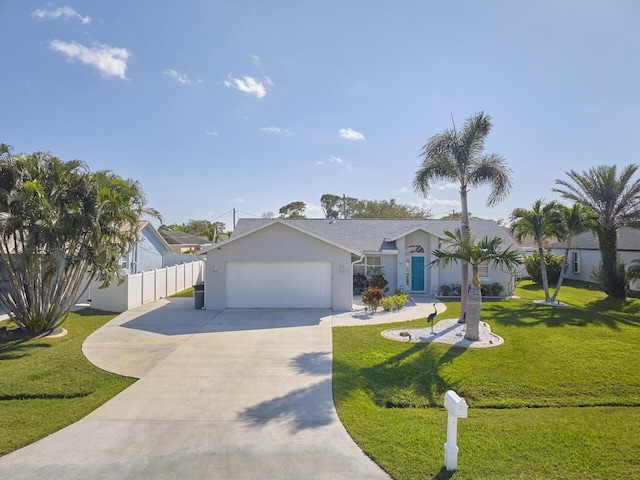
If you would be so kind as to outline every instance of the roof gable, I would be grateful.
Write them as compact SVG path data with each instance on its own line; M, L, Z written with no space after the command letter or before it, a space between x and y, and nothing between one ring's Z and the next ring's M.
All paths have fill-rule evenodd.
M148 221L140 221L140 234L145 236L151 240L151 237L155 238L164 250L165 253L171 251L171 247L166 241L159 233L157 229Z

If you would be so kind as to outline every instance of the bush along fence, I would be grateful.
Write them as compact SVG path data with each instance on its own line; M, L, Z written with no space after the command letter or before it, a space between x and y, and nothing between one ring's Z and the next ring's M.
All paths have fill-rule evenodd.
M499 297L503 296L504 289L504 285L498 282L494 282L487 284L481 284L481 293L483 297ZM461 286L459 283L455 282L451 284L444 284L438 287L437 292L437 296L447 297L451 296L456 297L460 296Z
M164 298L186 289L198 283L204 282L204 261L197 261L143 272L127 276L122 284L118 284L116 280L108 287L100 290L98 282L93 282L84 296L90 298L90 304L92 308L106 311L121 312Z

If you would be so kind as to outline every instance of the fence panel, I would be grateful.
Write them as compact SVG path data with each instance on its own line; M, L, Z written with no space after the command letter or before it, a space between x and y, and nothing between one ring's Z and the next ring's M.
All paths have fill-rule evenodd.
M155 278L155 298L158 299L167 297L167 270L168 269L164 268L155 270L156 277Z
M176 283L177 293L186 289L185 284L185 264L181 264L181 265L176 266Z
M142 273L137 273L139 274L129 275L127 284L128 288L128 309L134 308L143 304L142 285Z
M151 271L142 272L142 304L150 303L156 300L155 292L156 288L155 281L155 271L153 270Z

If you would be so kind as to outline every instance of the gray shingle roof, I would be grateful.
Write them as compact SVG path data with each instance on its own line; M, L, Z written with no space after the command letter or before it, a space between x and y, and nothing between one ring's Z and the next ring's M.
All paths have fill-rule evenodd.
M173 245L201 245L211 243L208 239L183 232L173 231L174 230L158 229L159 234L163 237L168 244Z
M640 251L640 230L626 227L620 229L618 233L618 240L617 245L619 251ZM573 249L595 250L599 250L597 238L593 232L586 232L573 238L571 244ZM552 245L552 248L563 248L563 244L557 242Z
M362 252L376 252L396 249L395 240L413 231L420 229L444 239L444 230L453 231L460 226L459 220L419 219L356 219L340 220L318 219L286 219L284 223L290 223L299 229L347 248ZM512 246L518 248L513 239L493 220L470 220L472 234L477 238L499 236L503 241L505 246ZM235 227L233 235L238 235L257 228L273 221L269 219L240 219Z

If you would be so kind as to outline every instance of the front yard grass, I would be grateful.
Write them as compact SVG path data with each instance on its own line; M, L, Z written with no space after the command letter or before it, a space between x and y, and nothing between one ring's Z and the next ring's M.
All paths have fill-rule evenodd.
M505 345L488 349L465 349L448 345L399 343L382 338L379 333L390 325L334 328L334 397L338 413L346 428L363 450L397 480L433 478L477 479L579 479L640 478L640 356L636 353L640 340L640 300L611 301L588 284L570 282L562 288L558 299L570 305L564 308L535 305L531 300L544 298L540 288L530 282L522 282L515 293L523 298L484 302L482 319L491 325L492 330L505 339ZM459 469L455 473L443 471L443 462L447 415L443 405L444 392L450 388L466 398L469 405L469 417L458 421ZM440 319L458 317L459 303L451 300ZM425 319L392 326L425 327Z
M72 313L62 326L69 332L62 338L27 339L7 321L0 322L0 326L9 326L9 333L0 333L0 433L0 455L6 454L52 433L80 419L135 382L135 379L111 374L97 368L82 355L81 346L85 338L116 315L95 310L87 309Z

